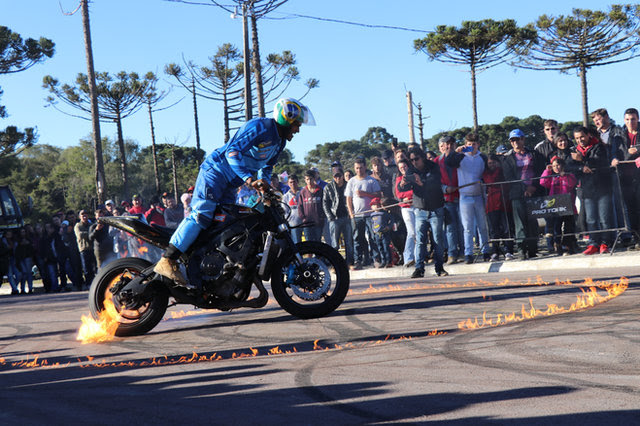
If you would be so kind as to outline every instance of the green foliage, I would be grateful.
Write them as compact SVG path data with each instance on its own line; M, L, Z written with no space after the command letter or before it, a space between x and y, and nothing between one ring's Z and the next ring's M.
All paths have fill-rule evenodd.
M147 73L142 80L136 72L121 72L113 76L106 72L96 73L96 85L100 115L101 120L111 122L125 118L137 112L144 104L146 100L154 95L157 79L153 73ZM43 77L43 87L49 90L52 95L47 98L47 103L58 109L58 101L79 110L87 116L91 114L91 99L87 74L79 73L76 78L75 85L62 84L55 78L49 75ZM74 115L62 110L65 114Z
M609 12L593 11L586 9L573 9L572 14L567 16L561 15L556 17L545 15L540 16L535 24L538 31L538 37L535 43L530 46L522 46L518 47L519 60L511 64L517 67L540 70L555 70L565 73L575 71L581 80L583 125L587 125L589 119L587 79L587 70L595 66L601 66L629 60L635 57L640 41L640 5L628 5L611 5Z
M537 143L545 139L543 128L545 119L537 115L533 115L523 119L512 116L504 117L501 123L497 124L487 124L479 126L478 132L480 143L480 150L485 153L495 153L495 149L500 145L505 145L508 149L512 149L508 139L508 135L511 130L518 129L522 130L526 136L525 144L528 148L533 149ZM474 130L470 127L464 127L450 131L437 133L427 140L428 149L432 150L439 154L438 145L438 140L444 135L449 135L454 137L459 144L463 143L465 136ZM571 140L573 137L573 128L583 123L573 121L559 124L560 131L566 132Z
M462 65L467 65L479 71L502 63L513 53L516 48L527 46L536 36L535 31L531 25L519 29L514 20L496 21L489 19L478 21L464 21L460 28L442 25L438 26L434 32L428 34L426 38L414 40L414 47L416 51L421 51L427 54L430 60L435 60Z
M489 19L478 21L464 21L460 28L442 25L438 26L434 32L428 34L426 38L414 40L414 50L426 53L431 61L437 60L442 62L468 66L471 75L472 89L471 93L474 128L478 129L478 124L476 100L476 73L500 64L504 62L519 50L526 50L531 43L536 39L536 32L531 24L520 29L513 20L496 21Z
M49 39L42 37L38 40L30 38L23 40L19 34L13 32L8 28L4 26L0 26L0 74L4 74L23 71L44 60L53 56L55 49L55 44Z
M9 126L4 130L0 130L0 158L16 154L29 147L33 146L37 140L37 134L33 128L27 128L21 131L15 126Z
M50 40L42 37L38 40L30 38L23 40L21 36L4 26L0 26L0 75L23 71L40 62L53 56L55 44ZM22 131L13 126L9 126L0 131L0 158L16 154L36 143L37 135L33 128L27 128ZM5 106L0 105L0 118L5 118L7 114ZM0 96L4 93L0 87Z
M47 145L36 145L15 156L0 159L0 185L10 185L19 203L23 208L27 203L27 198L31 196L34 202L34 212L28 221L49 220L52 213L71 209L94 208L97 202L95 195L93 147L91 141L81 140L79 145L63 149ZM151 147L140 148L137 144L127 140L126 144L127 158L133 171L130 176L131 186L147 201L155 194L155 187ZM204 153L193 148L176 147L175 152L179 194L194 184ZM121 190L119 150L115 141L104 138L102 142L104 157L106 178L110 192L107 196L119 203ZM161 182L160 192L173 192L171 157L171 146L160 144L158 148L158 153Z
M640 28L640 5L612 5L608 12L574 8L571 15L550 16L541 15L535 24L539 36L534 44L520 47L521 60L512 64L518 67L566 72L584 67L600 66L632 59L640 42L638 35Z
M360 140L351 140L340 142L330 142L318 145L307 154L305 160L310 167L317 167L322 177L330 175L330 167L333 162L338 161L342 164L345 169L353 169L353 164L357 156L362 156L368 160L375 156L380 156L383 151L390 148L393 136L381 127L371 127Z

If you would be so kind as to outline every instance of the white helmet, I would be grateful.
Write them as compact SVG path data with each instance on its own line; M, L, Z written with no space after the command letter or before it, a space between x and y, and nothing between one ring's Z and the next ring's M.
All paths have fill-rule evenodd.
M296 121L302 124L313 126L315 125L315 121L311 111L298 100L291 98L282 98L276 102L273 113L273 117L277 123L285 127L289 127Z

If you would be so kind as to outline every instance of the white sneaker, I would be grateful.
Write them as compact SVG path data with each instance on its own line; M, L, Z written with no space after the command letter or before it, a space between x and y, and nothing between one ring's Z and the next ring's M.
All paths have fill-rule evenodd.
M490 262L495 262L499 260L499 255L496 253L495 253L491 255Z
M514 259L514 255L511 253L506 253L505 256L505 261L513 260Z

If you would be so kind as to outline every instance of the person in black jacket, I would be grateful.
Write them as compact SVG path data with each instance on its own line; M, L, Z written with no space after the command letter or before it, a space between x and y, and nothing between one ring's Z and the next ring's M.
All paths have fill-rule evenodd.
M335 164L332 168L333 181L327 184L323 191L322 203L324 212L328 220L332 246L337 250L340 248L340 237L342 236L345 246L345 257L348 264L352 265L354 261L353 250L353 234L348 210L344 193L346 187L346 183L342 167Z
M410 159L416 172L411 175L404 175L397 187L399 191L413 190L413 207L416 208L415 213L416 241L416 266L411 278L424 277L424 268L428 238L427 229L431 226L435 244L434 251L435 271L438 276L444 276L448 275L443 266L444 220L444 199L441 181L440 168L435 162L427 160L424 151L418 147L410 149Z
M91 225L89 231L89 240L93 242L94 248L94 252L98 268L101 268L115 258L115 254L113 250L113 238L109 234L109 227L97 221L100 217L105 216L105 212L101 209L97 209L95 212L95 216L96 222Z
M583 203L589 240L587 248L582 254L588 255L608 253L611 236L611 232L597 232L612 228L612 193L611 189L612 175L609 163L607 148L600 140L596 132L591 132L583 126L579 126L574 129L574 137L577 143L576 152L572 154L576 176L579 180L582 196L581 200Z
M628 216L628 223L631 229L634 233L636 248L640 248L640 170L634 163L625 163L619 164L620 161L624 161L635 160L640 157L640 138L637 136L640 130L638 110L634 108L625 109L624 120L625 124L623 128L616 131L612 131L613 135L609 136L612 156L611 165L616 167L618 176L620 180L620 188ZM620 228L625 223L622 215L618 214L619 220L615 221ZM615 205L617 213L623 211L618 201ZM617 190L617 185L614 185L614 190Z
M513 149L504 157L502 165L505 181L520 181L509 184L509 197L511 201L516 235L516 240L520 245L523 259L536 257L538 248L538 225L536 220L530 220L527 214L526 201L528 197L544 195L544 189L536 178L540 177L546 166L544 158L538 152L525 147L525 134L519 129L515 129L509 133L509 139Z
M534 150L541 154L545 160L545 164L550 164L555 151L556 151L556 145L553 140L558 132L558 122L552 119L544 120L543 127L545 136L544 140L539 142L534 148Z

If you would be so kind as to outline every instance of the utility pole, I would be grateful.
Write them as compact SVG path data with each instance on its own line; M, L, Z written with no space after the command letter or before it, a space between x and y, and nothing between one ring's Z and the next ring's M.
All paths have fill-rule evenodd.
M411 91L407 91L406 95L407 99L408 116L409 138L410 143L415 143L414 123L413 116L413 108L412 95Z
M91 108L92 126L95 168L95 179L98 204L102 204L105 200L106 187L105 178L103 157L101 141L100 124L95 74L92 50L92 46L88 5L88 0L81 0L81 8L87 68L88 83L91 100Z
M151 138L152 144L152 152L154 171L155 184L156 190L157 195L160 191L160 186L158 166L156 146L155 139L155 133L153 121L152 108L152 104L148 102L148 111L150 123Z
M243 67L244 77L245 117L248 122L252 117L252 102L251 79L251 71L250 62L251 62L249 46L248 19L248 10L246 2L242 4L243 26L243 40L244 44L243 53L244 69Z
M419 137L420 145L424 151L426 148L423 135L423 124L422 107L420 102L416 106L418 110L418 125Z

